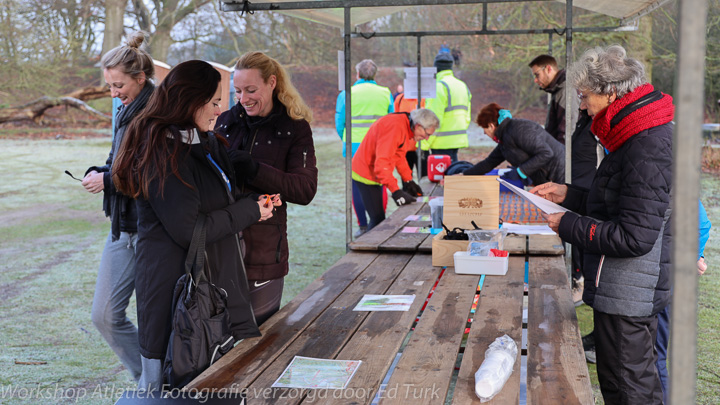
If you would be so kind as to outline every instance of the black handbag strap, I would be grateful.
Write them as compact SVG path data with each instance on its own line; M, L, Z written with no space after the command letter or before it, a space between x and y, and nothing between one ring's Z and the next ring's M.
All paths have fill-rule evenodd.
M206 278L204 271L205 248L206 236L206 227L205 229L206 216L202 213L198 213L198 214L191 241L186 258L185 265L185 273L190 275L196 282Z

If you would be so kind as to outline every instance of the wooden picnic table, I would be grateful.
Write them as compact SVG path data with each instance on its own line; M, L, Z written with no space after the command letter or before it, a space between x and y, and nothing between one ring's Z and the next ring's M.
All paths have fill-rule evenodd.
M414 204L398 209L387 221L395 227L366 233L368 240L380 241L380 231L388 235L375 250L352 250L261 326L262 336L244 340L192 382L187 389L227 389L245 392L249 404L380 404L461 404L480 403L474 392L474 373L482 363L485 351L496 338L507 334L517 342L527 360L527 378L521 382L521 355L517 357L511 378L490 404L517 404L523 391L529 404L592 404L593 396L562 255L533 253L528 240L509 260L509 270L506 276L457 275L452 268L433 267L430 254L419 248L423 243L416 234L399 235L399 230ZM363 361L345 389L304 389L271 387L295 356ZM352 310L365 294L416 295L409 311L377 312L360 312ZM394 238L393 244L402 239L416 245L415 249L388 250L388 241ZM523 319L524 300L527 304L527 319ZM527 287L524 281L526 266L529 272ZM424 208L417 204L416 213Z

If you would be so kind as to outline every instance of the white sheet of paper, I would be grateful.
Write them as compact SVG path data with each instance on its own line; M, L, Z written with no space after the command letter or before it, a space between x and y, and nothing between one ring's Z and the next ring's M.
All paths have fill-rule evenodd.
M497 180L503 185L542 211L547 214L551 214L565 212L569 211L569 210L559 205L545 199L541 197L528 192L498 177Z
M520 234L529 235L533 234L546 235L553 235L556 233L547 225L523 225L521 224L503 223L502 228L507 230L508 233Z
M360 301L352 311L408 311L415 298L415 295L371 295L367 294L362 297Z

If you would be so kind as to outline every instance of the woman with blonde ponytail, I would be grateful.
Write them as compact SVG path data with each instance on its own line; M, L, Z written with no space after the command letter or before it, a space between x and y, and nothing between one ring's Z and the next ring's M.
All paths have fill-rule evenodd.
M129 124L144 108L155 88L151 80L154 75L154 64L151 56L141 48L145 38L145 32L137 31L129 37L127 43L108 51L101 59L103 74L112 97L119 99L122 104L117 113L111 149L105 165L88 167L81 185L92 194L103 192L103 210L111 220L111 229L106 241L100 263L91 313L92 322L134 378L138 381L142 370L137 328L126 315L126 310L135 287L135 270L138 216L134 198L127 196L116 189L112 181L112 166Z
M291 82L287 72L277 61L261 52L250 52L241 56L235 67L233 83L236 93L237 104L218 118L214 131L222 135L229 143L229 155L233 163L239 183L248 191L264 194L280 194L283 202L271 219L253 225L243 231L243 239L245 243L245 260L252 304L259 325L279 309L282 295L284 276L288 273L287 208L286 202L305 205L309 204L315 196L318 176L312 132L309 124L312 120L312 113Z

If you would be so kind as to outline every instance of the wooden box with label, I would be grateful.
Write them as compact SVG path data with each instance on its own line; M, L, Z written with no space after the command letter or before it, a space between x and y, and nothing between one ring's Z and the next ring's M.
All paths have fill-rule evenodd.
M496 176L446 176L444 185L443 222L451 231L456 227L468 230L475 229L470 221L474 221L481 229L498 229L500 209L499 202L499 183ZM454 266L454 260L453 256L455 252L467 250L468 240L444 240L445 230L434 237L432 241L432 266Z

